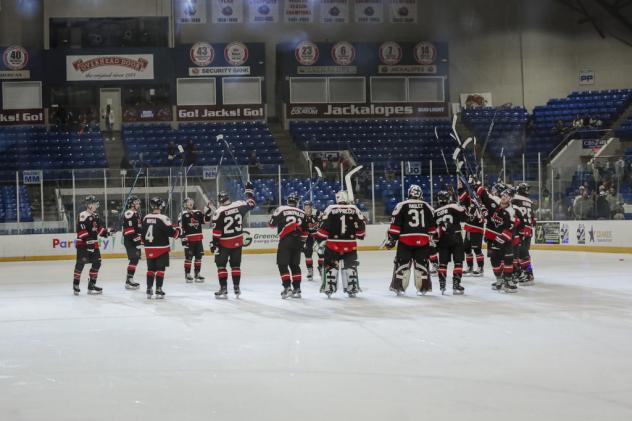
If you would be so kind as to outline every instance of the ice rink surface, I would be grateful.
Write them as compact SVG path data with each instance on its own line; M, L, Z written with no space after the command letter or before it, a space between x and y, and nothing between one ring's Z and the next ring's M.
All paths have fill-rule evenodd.
M0 421L36 420L456 420L632 420L632 255L561 252L534 252L537 285L509 295L490 290L491 276L465 279L466 296L439 296L437 281L432 296L416 297L411 283L407 297L396 297L387 289L392 267L393 252L362 252L360 272L363 295L351 300L339 293L330 300L318 292L319 282L303 284L303 300L280 300L280 285L273 255L244 255L242 298L220 301L210 298L217 285L211 258L205 257L205 284L185 284L181 260L173 259L165 282L166 301L146 300L144 290L128 291L123 288L125 260L105 260L101 273L102 296L85 296L86 282L82 279L82 294L76 298L71 291L73 261L0 263ZM136 280L144 278L144 266L141 262Z

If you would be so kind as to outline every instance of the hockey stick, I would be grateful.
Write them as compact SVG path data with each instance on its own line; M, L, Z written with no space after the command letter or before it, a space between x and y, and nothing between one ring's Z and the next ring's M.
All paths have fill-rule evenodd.
M228 152L232 159L237 169L242 186L245 186L244 179L241 169L231 148L230 147L223 134L219 133L216 137L217 142L223 141L223 146Z
M116 209L112 209L110 212L114 215L120 215L117 221L117 225L111 228L115 231L117 227L121 227L123 222L122 222L125 211L126 205L134 190L141 174L142 174L143 170L143 166L144 162L142 153L139 153L139 159L140 167L137 172L133 182L123 202L122 202L120 210Z
M181 174L184 166L185 160L184 151L183 146L179 144L177 148L181 155L181 163L178 169L178 173L176 174ZM174 189L175 189L176 183L173 183L169 192L168 198L167 202L164 209L168 209L171 203ZM194 165L189 165L186 171L188 174L188 170ZM170 216L172 216L171 213L170 211Z
M360 171L363 167L362 165L356 167L347 173L344 178L345 180L345 186L347 190L348 196L350 202L354 202L355 198L354 199L353 187L351 179L356 173Z
M320 182L322 179L322 172L319 167L314 167L317 173L317 178L315 182L313 182L309 189L305 194L300 197L299 202L300 203L304 201L304 198L310 196L314 189Z

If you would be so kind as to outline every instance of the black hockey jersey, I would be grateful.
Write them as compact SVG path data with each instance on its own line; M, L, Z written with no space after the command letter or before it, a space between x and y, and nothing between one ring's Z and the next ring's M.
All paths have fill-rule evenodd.
M533 203L529 198L516 194L512 200L512 205L520 221L517 225L517 233L521 236L530 238L532 235L534 225L535 227L536 222L533 210Z
M361 211L354 205L335 204L328 207L323 213L322 218L321 225L316 234L317 238L323 239L327 240L326 247L338 253L348 253L357 250L357 240L365 238L365 218Z
M305 219L307 223L308 231L309 235L312 236L317 232L320 225L322 214L319 210L313 209L310 215L305 214Z
M215 212L213 216L213 241L222 247L229 248L236 248L243 247L243 217L256 206L255 198L251 196L244 201L236 201L224 206L219 207Z
M479 208L472 201L468 191L461 188L459 191L459 203L466 208L467 213L467 217L464 222L463 229L471 233L476 233L483 234L484 232L485 217Z
M179 237L181 231L179 227L172 224L170 219L165 215L152 213L145 216L142 223L142 237L144 242L145 254L147 258L156 258L166 253L170 253L170 239Z
M124 226L123 230L124 242L129 245L136 245L140 244L141 240L142 228L142 220L138 212L132 209L127 209L124 214Z
M97 249L99 248L98 239L99 236L103 237L107 237L109 234L108 230L102 225L99 215L86 210L80 213L77 223L76 231L77 233L76 248L92 248Z
M436 230L434 211L430 205L422 200L409 199L397 204L392 214L390 226L388 230L388 235L390 239L397 240L404 244L414 247L423 247L429 244L431 236L435 234Z
M304 240L306 240L308 235L308 225L304 211L295 207L284 205L277 208L273 213L269 221L269 227L276 227L280 240L289 235L299 236Z
M467 219L467 210L462 206L454 203L450 203L435 209L435 220L437 227L437 234L439 239L439 243L452 243L456 241L462 240L462 232L461 223Z
M485 236L488 240L493 241L502 236L505 241L512 241L513 217L510 212L509 208L502 208L500 205L500 198L492 195L482 186L477 187L477 194L480 198L488 213L486 221Z
M206 213L199 210L185 210L178 216L178 224L182 231L182 239L191 242L203 242L203 232L202 234L203 224L209 223L212 218L212 211L206 207Z

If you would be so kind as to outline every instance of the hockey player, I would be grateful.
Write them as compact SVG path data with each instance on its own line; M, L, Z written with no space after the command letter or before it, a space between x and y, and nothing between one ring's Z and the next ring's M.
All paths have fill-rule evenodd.
M484 186L477 180L473 180L475 189L483 205L487 210L487 216L485 232L484 234L488 244L488 251L496 280L492 287L495 290L502 290L509 293L517 292L517 287L511 282L513 270L513 257L512 240L513 218L511 214L511 200L512 192L503 185L496 186L496 190L501 190L500 197L490 194Z
M413 266L415 284L418 294L422 295L432 290L428 259L432 251L432 238L436 232L433 208L423 200L422 188L417 185L411 185L408 190L408 199L397 204L392 214L391 223L387 233L388 237L385 247L391 250L397 243L397 247L392 280L389 289L399 295L405 293L409 283L410 271Z
M139 211L141 203L137 196L130 196L126 204L126 209L124 217L123 240L128 259L127 273L125 285L125 288L134 290L139 288L139 283L134 281L134 277L136 269L141 257L141 248L142 220Z
M320 290L329 297L337 291L337 277L340 269L339 262L343 260L346 279L343 275L343 283L344 291L350 297L355 297L359 291L358 274L357 241L365 238L365 218L361 211L354 205L349 203L349 197L347 191L340 191L335 194L336 204L330 206L323 212L321 226L316 234L318 241L326 240L326 245L324 251L324 259L325 275Z
M439 265L438 272L441 292L445 295L448 265L452 259L454 264L453 273L453 295L462 295L465 289L461 286L462 270L464 255L464 247L461 227L461 223L465 220L467 216L465 208L458 204L453 203L451 195L446 191L441 191L437 193L437 202L439 207L435 211L435 220L437 228L437 245L439 257Z
M313 258L312 258L314 250L314 236L318 229L320 222L321 212L314 208L312 201L305 201L303 207L308 228L308 237L304 245L303 254L304 252L307 271L307 281L313 281ZM317 262L317 268L322 280L322 269L323 257L317 254L318 261Z
M269 221L269 226L277 229L279 237L279 243L277 251L277 263L279 270L283 287L281 297L285 299L291 296L293 298L301 298L301 282L302 278L300 264L301 253L308 236L308 227L306 219L305 212L297 207L299 199L297 193L289 193L287 200L287 205L278 207L273 213Z
M482 250L485 216L484 214L485 208L482 210L477 207L471 199L468 192L463 189L459 189L459 201L466 209L468 214L463 227L465 232L464 239L464 248L467 267L463 272L463 276L472 276L479 277L484 275L484 256ZM477 268L474 270L474 260L476 260Z
M182 239L181 239L185 254L184 266L185 276L185 281L191 284L194 280L198 283L204 282L204 277L200 275L203 255L204 254L202 229L204 224L208 224L212 218L212 204L210 203L204 208L204 212L194 209L194 201L188 197L183 200L183 209L177 220L182 232ZM194 278L191 274L191 267L194 263Z
M101 265L101 256L99 248L98 237L107 237L111 234L102 224L99 216L96 212L99 207L99 202L96 197L91 195L85 198L85 202L86 210L80 213L77 223L76 230L77 234L76 247L77 253L73 279L73 289L74 295L78 295L80 291L79 285L82 272L85 265L89 263L91 264L89 275L88 294L102 294L102 288L96 286L99 269Z
M227 264L230 262L234 291L237 298L240 294L241 263L243 243L243 217L256 206L253 185L250 181L245 184L246 200L231 202L229 195L225 192L219 192L218 197L218 207L213 216L213 240L211 244L211 252L215 254L215 262L217 266L220 288L215 294L216 299L227 299L227 283L228 277Z
M512 204L520 223L517 229L518 243L514 250L514 260L517 264L514 269L518 269L519 279L519 285L528 286L534 284L534 279L530 256L530 250L531 240L533 233L533 228L536 222L534 217L532 200L528 198L529 192L529 185L523 182L518 185L517 191L512 200Z
M145 254L147 261L147 298L151 299L153 295L153 290L154 280L156 285L155 299L163 299L165 294L162 288L166 269L169 265L170 241L171 238L177 239L181 233L180 228L176 225L172 224L169 218L161 213L167 204L159 197L155 197L150 200L150 204L151 213L146 215L143 219L142 224L142 235L144 243Z

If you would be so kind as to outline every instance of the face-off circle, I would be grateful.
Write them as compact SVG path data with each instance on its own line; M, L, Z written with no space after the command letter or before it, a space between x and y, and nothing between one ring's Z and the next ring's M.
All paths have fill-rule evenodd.
M203 42L198 42L191 47L190 54L191 61L196 65L201 67L210 65L214 59L215 53L213 47L209 43Z
M426 65L434 63L437 57L437 52L436 48L433 43L427 42L420 42L414 46L414 56L416 61L420 64L424 64Z
M6 68L12 70L20 70L27 66L29 60L29 56L28 51L24 48L20 46L10 46L5 49L3 56L3 62Z
M310 66L316 63L319 57L319 50L316 44L311 41L301 41L295 49L295 57L298 62L302 65Z
M337 43L332 47L331 52L332 58L334 62L338 65L342 66L346 66L351 64L355 61L356 53L355 47L351 43L344 41L342 41Z
M379 57L381 62L386 65L394 65L398 64L401 60L403 54L401 46L396 42L389 41L381 44L379 48Z
M246 45L240 42L231 42L225 47L224 54L226 61L230 64L234 66L238 66L242 65L247 61L249 53Z

